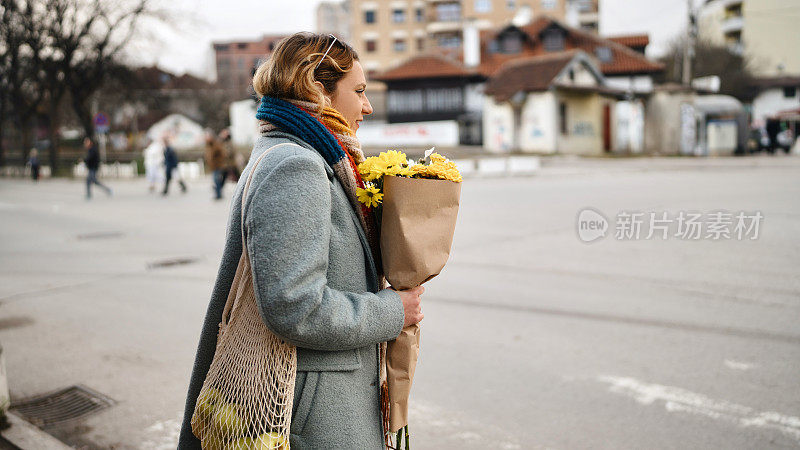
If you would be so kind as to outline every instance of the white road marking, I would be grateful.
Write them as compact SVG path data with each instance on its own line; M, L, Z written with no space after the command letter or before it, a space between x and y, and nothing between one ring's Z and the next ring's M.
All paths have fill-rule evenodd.
M792 437L800 443L800 417L788 416L772 411L760 412L749 407L725 401L711 399L707 396L676 387L646 383L629 377L599 376L598 381L610 384L609 391L631 397L641 404L648 405L658 402L664 402L664 408L670 412L683 412L703 415L715 419L729 421L743 427L751 427L777 430Z
M743 371L751 369L756 366L753 364L726 359L723 364L729 368L735 370L741 370Z

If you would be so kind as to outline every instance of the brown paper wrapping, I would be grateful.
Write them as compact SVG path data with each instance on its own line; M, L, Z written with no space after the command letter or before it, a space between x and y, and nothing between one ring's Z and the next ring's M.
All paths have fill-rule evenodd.
M420 285L439 274L449 257L460 200L461 184L444 180L418 179L384 176L380 243L383 266L387 281L397 290L409 289ZM420 349L420 325L416 324L403 329L396 339L387 344L387 379L390 403L390 431L395 432L408 424L408 400Z

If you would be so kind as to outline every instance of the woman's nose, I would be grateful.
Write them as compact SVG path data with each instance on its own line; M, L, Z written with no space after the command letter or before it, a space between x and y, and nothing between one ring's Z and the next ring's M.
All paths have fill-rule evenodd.
M367 115L371 114L373 113L373 109L371 105L371 104L367 98L365 98L365 103L362 104L362 114Z

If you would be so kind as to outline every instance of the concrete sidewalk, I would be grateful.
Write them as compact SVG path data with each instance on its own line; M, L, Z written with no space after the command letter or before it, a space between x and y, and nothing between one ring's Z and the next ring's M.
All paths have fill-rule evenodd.
M444 272L426 285L426 312L420 360L412 392L411 425L415 449L550 448L669 448L679 444L688 448L794 448L800 443L800 391L796 388L800 354L800 282L797 277L800 160L794 157L668 158L609 160L544 158L537 174L523 177L474 177L464 183L453 251ZM82 384L115 400L113 406L48 431L71 446L89 450L174 450L199 333L222 252L232 184L225 186L225 201L213 202L210 178L190 182L188 194L150 195L145 180L105 180L115 193L85 201L83 180L46 180L0 179L0 338L4 347L12 400L24 399ZM607 213L622 210L760 210L766 216L761 237L754 241L604 240L587 245L576 237L576 212L587 205Z

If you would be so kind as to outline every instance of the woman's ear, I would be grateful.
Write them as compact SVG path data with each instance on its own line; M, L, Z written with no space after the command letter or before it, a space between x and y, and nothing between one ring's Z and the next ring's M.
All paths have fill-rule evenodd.
M327 91L322 83L318 81L314 81L314 83L320 90L324 97L327 102L327 105L330 105L332 103L332 99L331 95Z

